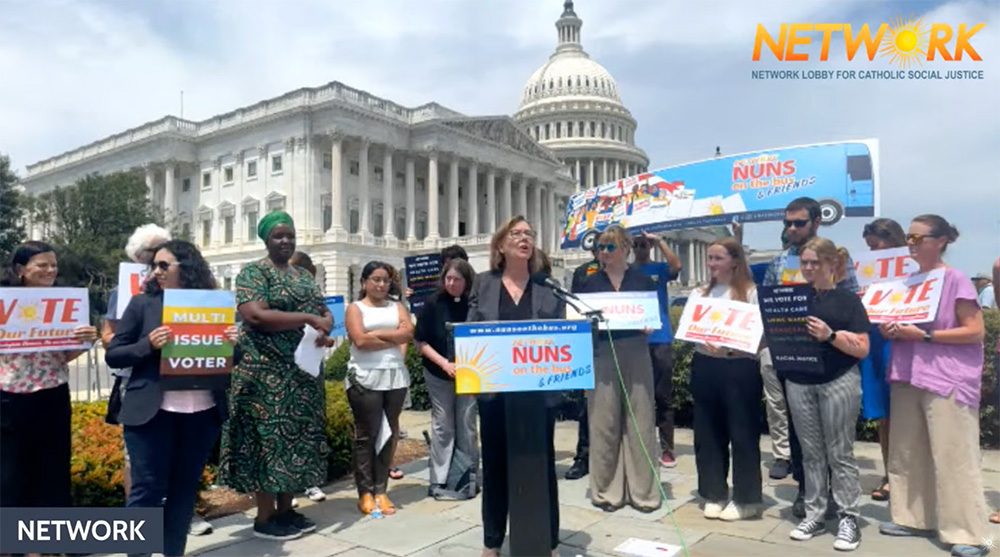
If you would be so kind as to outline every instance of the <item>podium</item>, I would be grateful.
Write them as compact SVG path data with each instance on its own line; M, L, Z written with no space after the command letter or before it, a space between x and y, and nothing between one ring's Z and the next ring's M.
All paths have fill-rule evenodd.
M550 555L552 546L550 527L550 499L558 495L550 492L548 480L549 453L552 449L547 433L550 407L548 400L564 390L590 390L594 388L593 335L597 329L591 319L461 323L449 324L456 365L456 393L461 395L502 396L505 409L509 532L511 557L534 557ZM483 439L483 444L498 441Z

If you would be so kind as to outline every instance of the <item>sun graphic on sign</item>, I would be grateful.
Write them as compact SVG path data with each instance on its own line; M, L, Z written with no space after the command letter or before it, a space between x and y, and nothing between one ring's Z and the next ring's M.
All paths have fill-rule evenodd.
M710 321L714 323L717 323L722 320L723 316L721 312L716 310L712 312L709 316Z
M709 215L721 215L725 212L724 208L720 202L716 201L712 201L709 205Z
M460 350L456 359L456 371L455 378L457 394L474 394L486 392L494 392L506 386L497 383L490 378L502 369L492 353L484 358L485 346L476 346L470 351Z
M40 316L39 309L37 305L25 305L20 310L20 319L25 322L29 322L33 321L38 320Z
M889 27L889 32L884 39L880 52L880 57L891 56L889 63L896 63L903 68L909 67L914 62L922 66L921 57L926 57L929 40L929 30L922 22L923 18L915 19L911 13L910 19L905 20L900 15Z
M876 276L876 270L874 264L866 264L860 268L860 272L863 277L867 279L870 279Z
M889 299L892 304L898 304L903 300L904 294L903 292L896 292L891 295Z

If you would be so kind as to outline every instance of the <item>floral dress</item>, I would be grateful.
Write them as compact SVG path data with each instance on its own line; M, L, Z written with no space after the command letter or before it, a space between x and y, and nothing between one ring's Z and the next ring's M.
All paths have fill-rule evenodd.
M326 482L328 448L325 433L325 412L321 385L315 378L299 368L294 361L294 353L303 335L303 329L275 332L254 329L245 324L241 330L240 346L243 351L242 361L233 370L229 395L229 418L223 429L220 457L220 482L240 492L294 493ZM238 305L256 301L265 302L271 310L320 314L326 310L321 293L310 273L298 268L298 274L277 270L265 260L252 263L245 267L236 279Z

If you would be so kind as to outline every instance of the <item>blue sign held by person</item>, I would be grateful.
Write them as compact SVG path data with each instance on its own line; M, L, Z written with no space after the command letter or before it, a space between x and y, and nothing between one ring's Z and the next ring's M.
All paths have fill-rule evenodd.
M325 304L330 311L333 317L334 325L329 335L332 338L341 338L347 335L345 319L346 308L344 296L330 296L324 298Z

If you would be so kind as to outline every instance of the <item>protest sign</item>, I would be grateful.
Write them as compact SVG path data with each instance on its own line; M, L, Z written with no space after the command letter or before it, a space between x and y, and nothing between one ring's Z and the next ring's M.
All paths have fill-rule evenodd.
M542 321L471 323L455 324L453 330L456 359L456 394L472 394L502 392L568 390L586 390L594 388L592 327L589 321Z
M123 315L132 297L140 293L145 280L150 272L150 266L144 264L129 262L124 262L119 265L117 306L116 310L119 318Z
M709 343L718 346L756 354L763 332L763 328L759 309L757 305L749 303L720 298L695 297L688 300L679 323L676 338L700 344Z
M335 338L345 337L347 333L345 320L346 308L344 296L331 296L324 299L325 304L330 311L334 320L334 324L333 328L328 336Z
M656 291L642 291L640 292L614 292L586 293L578 295L582 302L591 308L601 310L606 321L600 322L600 330L628 330L659 329L662 325L661 309ZM584 319L572 306L567 305L567 319Z
M435 293L438 288L442 266L440 254L427 254L423 255L404 257L404 263L407 285L413 292L409 299L411 312L415 313L420 310L428 297Z
M89 298L87 288L58 288L54 287L34 288L12 288L0 288L0 354L51 351L84 350L90 348L91 344L78 342L73 335L76 327L89 325Z
M812 310L814 291L811 285L793 285L791 286L764 286L758 287L759 306L763 323L764 333L768 343L773 365L777 371L823 374L822 347L808 332L807 323Z
M919 265L912 258L907 247L862 252L853 255L857 280L860 288L859 295L863 295L872 284L904 279L919 270Z
M903 279L871 285L862 299L871 323L888 323L893 322L915 324L933 322L936 316L944 283L945 270L941 268L925 273L915 274Z
M161 351L160 379L163 390L217 389L226 387L233 364L234 346L225 340L224 331L235 324L235 293L223 290L166 289L164 293L163 312L163 324L171 329L171 338Z

